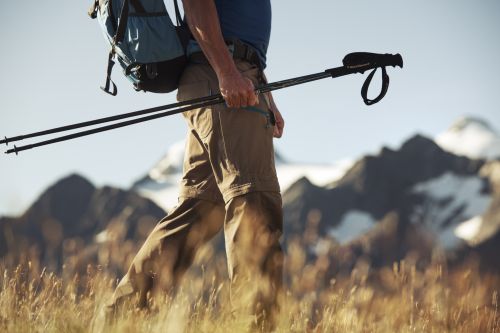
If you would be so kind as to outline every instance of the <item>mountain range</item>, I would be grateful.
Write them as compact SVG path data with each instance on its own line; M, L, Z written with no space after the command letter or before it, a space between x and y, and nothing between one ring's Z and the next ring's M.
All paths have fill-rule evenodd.
M289 163L277 153L276 163L284 200L285 228L284 243L286 248L297 242L307 250L307 259L314 263L325 256L335 263L332 273L351 269L359 257L370 261L372 265L385 265L409 256L418 257L418 262L426 263L440 253L451 262L457 262L474 253L484 267L488 269L500 267L498 255L500 235L500 136L485 121L473 118L463 118L433 140L418 134L404 142L399 149L382 148L377 154L364 156L356 161L343 161L329 165ZM44 192L21 217L0 217L0 256L5 262L13 264L25 258L36 258L40 264L59 271L63 263L74 271L83 271L88 263L103 265L116 274L121 274L153 226L176 203L178 182L182 171L183 142L171 146L167 154L128 190L107 187L97 188L82 176L71 175L59 181Z
M107 187L97 188L82 176L74 174L60 180L46 190L20 217L0 217L0 255L7 265L14 265L19 262L31 261L43 265L54 271L60 271L64 263L71 270L84 271L87 264L104 264L116 272L122 272L124 262L129 259L119 255L137 250L137 241L143 241L159 219L165 216L165 211L152 202L140 196L136 192Z

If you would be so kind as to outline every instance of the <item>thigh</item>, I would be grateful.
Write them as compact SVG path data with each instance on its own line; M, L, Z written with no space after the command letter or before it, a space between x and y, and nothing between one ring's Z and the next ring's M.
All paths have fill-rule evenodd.
M222 196L219 190L214 176L210 159L207 150L195 129L190 129L187 136L183 167L183 174L180 185L180 197L201 199L221 204L223 203Z
M226 203L234 197L256 191L280 192L275 166L273 140L273 128L270 117L271 111L267 101L261 93L258 105L237 109L229 108L224 105L218 106L217 111L213 113L214 123L211 133L207 139L209 156L214 168L214 174L219 188ZM245 62L238 62L239 70L257 86L261 83L259 69Z
M180 194L181 197L199 198L219 203L222 203L222 197L218 188L216 180L213 173L212 162L209 157L208 148L206 141L207 137L211 135L214 124L214 107L203 107L184 112L183 115L189 128L186 141L186 145L183 168L183 176L181 181ZM217 91L217 83L214 83L214 74L212 75L210 66L202 64L192 64L187 67L182 76L179 85L177 96L178 101L184 101L209 95Z
M207 181L206 190L214 188L211 184L216 184L219 193L226 203L233 197L255 191L265 191L276 192L280 191L275 168L273 141L273 128L270 122L270 106L262 94L259 98L259 105L238 109L229 108L224 104L197 109L184 113L192 134L188 142L190 154L186 154L185 176L183 180L183 187L193 189L193 185L202 183L203 178ZM178 93L178 100L186 100L207 95L218 92L218 82L217 77L209 65L197 64L188 66L181 80ZM260 69L246 62L237 61L238 69L257 86L262 83ZM199 190L194 192L199 196Z

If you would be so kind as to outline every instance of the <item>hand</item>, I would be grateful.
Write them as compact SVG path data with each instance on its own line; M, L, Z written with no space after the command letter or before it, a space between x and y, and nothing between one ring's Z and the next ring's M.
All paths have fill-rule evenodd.
M283 118L281 114L278 110L279 109L274 109L273 112L275 117L276 123L274 127L274 129L273 136L276 138L281 138L283 134L284 129L284 125L285 123Z
M270 101L271 99L271 110L274 114L274 115L276 122L274 129L273 136L276 138L281 138L283 134L285 123L283 118L281 114L275 104L274 101L271 96Z
M243 76L239 71L236 70L229 74L219 76L219 85L220 91L225 100L228 107L237 108L256 105L259 101L257 96L255 93L255 88L251 80Z

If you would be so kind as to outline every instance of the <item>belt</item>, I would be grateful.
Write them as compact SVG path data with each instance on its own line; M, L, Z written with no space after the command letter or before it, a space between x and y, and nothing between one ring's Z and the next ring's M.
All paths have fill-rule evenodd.
M251 46L236 39L227 39L225 41L231 54L232 54L233 59L237 59L246 61L254 65L255 65L263 71L263 67L259 56L256 50ZM194 52L189 56L189 60L195 62L200 63L209 63L204 53L200 51L201 52Z

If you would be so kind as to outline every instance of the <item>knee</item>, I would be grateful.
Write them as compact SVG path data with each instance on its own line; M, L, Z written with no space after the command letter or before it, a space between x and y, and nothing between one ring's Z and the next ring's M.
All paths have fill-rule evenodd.
M225 229L226 245L229 257L233 255L246 262L253 262L258 265L262 264L263 260L268 261L269 255L273 256L282 257L281 252L280 239L282 232L283 217L281 203L281 197L279 193L267 192L253 192L233 198L228 204L227 208Z
M272 192L254 191L232 198L226 205L226 221L234 220L239 218L250 223L255 227L260 224L265 225L269 228L281 231L283 222L282 198L279 192Z

